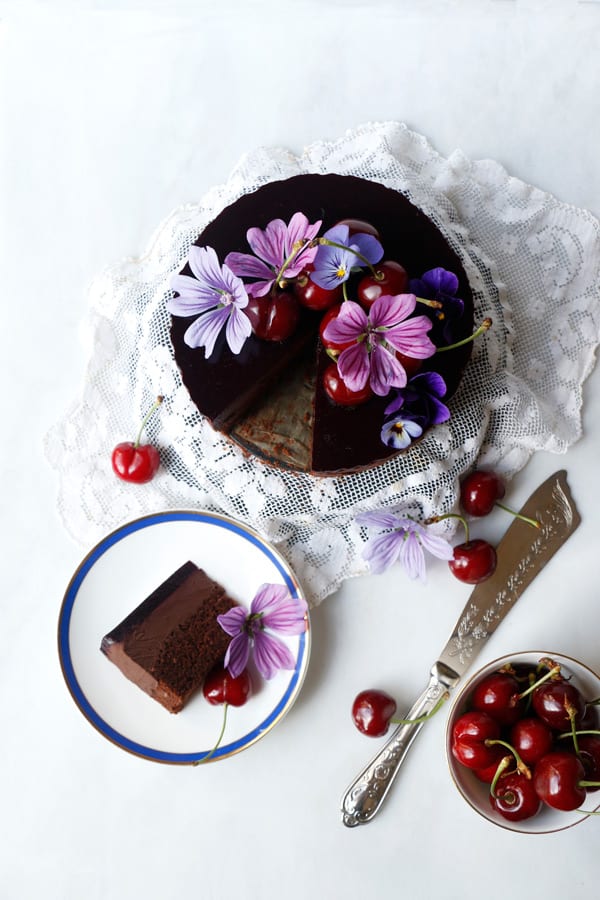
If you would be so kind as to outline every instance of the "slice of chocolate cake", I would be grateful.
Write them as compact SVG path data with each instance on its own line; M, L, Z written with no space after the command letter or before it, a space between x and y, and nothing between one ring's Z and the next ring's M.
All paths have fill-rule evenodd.
M230 638L218 625L217 616L226 612L235 604L226 594L225 589L189 560L175 572L109 633L102 639L101 650L121 671L124 675L172 713L179 712L194 692L201 686L206 675L212 668L223 660Z

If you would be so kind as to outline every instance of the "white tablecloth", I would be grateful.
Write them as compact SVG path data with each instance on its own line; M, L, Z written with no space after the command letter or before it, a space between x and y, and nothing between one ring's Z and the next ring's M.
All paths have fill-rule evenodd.
M427 724L379 818L365 828L348 831L339 823L339 796L378 745L355 732L348 713L355 693L366 685L386 688L406 707L426 681L427 673L468 595L468 588L451 579L443 562L431 563L426 587L415 585L398 569L349 581L312 614L313 653L304 689L290 715L256 746L226 761L202 768L165 767L131 757L99 736L76 709L63 683L56 650L56 623L66 583L88 548L71 539L57 514L57 482L44 458L42 440L79 393L88 351L79 336L89 282L107 266L142 251L155 228L171 211L224 181L242 154L260 145L289 147L292 153L369 121L403 120L447 157L459 148L471 159L497 159L512 175L600 216L598 53L600 42L599 2L397 2L294 2L92 2L85 3L0 3L2 237L0 255L4 333L2 368L4 439L2 443L4 580L0 669L4 780L0 896L20 900L43 896L57 900L147 898L383 897L394 891L415 898L565 896L584 899L598 888L597 819L554 836L527 838L491 827L466 806L451 783L444 758L445 711ZM584 385L583 437L564 454L537 453L511 484L508 500L517 507L549 473L564 466L584 521L565 549L550 563L481 653L480 663L512 651L540 648L561 651L600 669L596 571L598 510L597 449L600 438L600 378L597 369ZM479 535L498 540L508 522L499 513L477 527Z

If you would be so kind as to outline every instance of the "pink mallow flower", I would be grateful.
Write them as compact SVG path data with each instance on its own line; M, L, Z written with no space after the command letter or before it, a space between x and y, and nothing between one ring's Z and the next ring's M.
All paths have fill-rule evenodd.
M238 605L216 619L223 630L232 637L225 656L224 664L233 678L238 677L248 664L252 649L257 669L265 679L270 679L281 669L295 669L295 660L287 645L271 632L287 635L299 635L306 630L307 603L301 598L292 598L286 586L266 583L261 586L252 601L249 613Z
M422 359L430 357L436 352L436 348L427 335L432 326L431 320L425 315L413 316L417 301L414 294L401 294L395 296L385 295L378 298L367 313L358 303L349 300L344 302L337 317L329 322L324 330L324 339L341 344L354 343L341 352L337 361L340 376L350 391L361 391L368 382L375 395L386 396L393 387L401 388L407 385L407 373L395 354L395 350L412 358Z
M254 255L233 251L226 256L225 262L236 275L243 278L258 279L246 284L246 289L249 295L259 297L266 295L276 279L283 274L289 279L297 276L305 266L312 262L317 252L317 246L311 246L312 239L316 237L322 223L321 220L311 224L303 213L297 211L286 225L282 219L271 220L264 230L254 227L248 229L246 237Z

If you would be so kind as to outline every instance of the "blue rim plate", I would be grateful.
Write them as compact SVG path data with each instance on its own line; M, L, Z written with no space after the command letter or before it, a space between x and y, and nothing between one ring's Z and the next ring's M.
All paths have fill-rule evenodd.
M266 734L286 715L298 696L306 671L310 650L310 626L303 635L285 638L295 659L295 669L280 672L268 683L252 672L254 694L243 707L229 709L226 730L220 747L211 755L223 722L223 708L209 705L199 691L179 714L172 715L129 681L99 650L102 638L163 581L189 558L225 587L233 599L248 607L259 586L265 582L285 584L295 599L305 600L300 584L282 556L254 530L224 515L202 511L168 511L136 519L111 532L88 553L73 575L64 596L58 623L58 650L64 678L72 696L83 715L107 739L136 756L159 762L173 764L200 764L210 753L210 762L224 759L248 748Z

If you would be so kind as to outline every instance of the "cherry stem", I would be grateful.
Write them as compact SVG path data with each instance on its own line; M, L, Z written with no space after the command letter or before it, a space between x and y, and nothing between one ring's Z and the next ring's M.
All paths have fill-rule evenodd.
M162 403L164 398L162 396L158 396L157 399L151 408L147 413L144 418L142 422L134 444L135 448L139 447L141 436L146 425L149 420L154 413Z
M538 529L542 526L539 520L527 517L503 504L497 501L495 503L496 506L520 520Z
M390 719L390 723L399 725L404 724L418 724L427 720L437 713L443 704L449 697L449 692L445 691L429 713L414 719L398 719L394 718Z
M465 539L468 544L470 538L469 525L465 517L456 513L448 513L445 514L433 516L427 519L424 523L425 525L439 522L443 520L452 518L457 519L461 522L465 531Z
M484 742L486 746L490 746L499 745L504 747L510 751L514 757L519 774L524 775L527 779L531 779L531 771L523 761L514 747L508 743L500 739L486 739Z
M286 270L296 257L311 243L310 239L305 239L296 242L292 248L292 252L288 256L283 262L282 265L276 275L271 290L271 294L274 295L277 288L283 287L282 278Z
M471 342L489 330L492 325L492 318L486 318L473 334L455 343L437 348L437 353L449 351L460 347Z
M584 730L578 730L566 732L559 734L557 738L561 739L573 737L575 735L579 736L590 735L600 735L600 730L588 729Z
M577 715L577 711L571 703L566 703L565 706L571 725L571 734L573 742L573 747L576 754L579 758L580 752L575 721Z
M223 706L223 718L221 730L216 743L210 751L200 760L198 764L204 764L212 758L220 745L225 732L229 705L226 701Z
M560 673L560 665L555 665L543 676L534 682L524 691L517 696L517 699L522 699L534 691L538 686Z
M510 765L512 764L513 758L512 756L504 756L499 763L490 786L490 793L492 797L496 798L495 790L498 782L501 776Z

